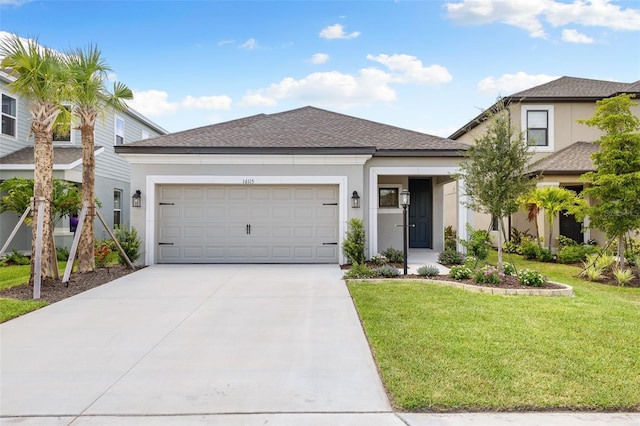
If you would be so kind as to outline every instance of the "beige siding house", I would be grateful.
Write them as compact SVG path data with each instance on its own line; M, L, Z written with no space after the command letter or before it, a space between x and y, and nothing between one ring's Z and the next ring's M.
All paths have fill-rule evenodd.
M404 189L411 191L410 218L410 247L443 250L444 187L451 179L467 146L463 143L311 107L305 107L274 114L263 114L117 146L115 151L131 164L131 192L140 191L143 206L131 210L131 222L144 238L144 264L167 263L345 263L341 247L350 218L359 218L364 221L367 237L367 257L390 247L402 249L402 207L399 203L399 194ZM465 223L464 213L458 219Z
M594 169L590 156L599 148L593 143L603 134L597 129L577 122L592 117L596 107L596 101L621 94L640 94L640 82L624 83L568 77L562 77L557 80L519 92L507 97L511 121L514 127L524 133L525 141L533 152L532 163L529 172L542 175L538 186L550 185L564 187L579 192L585 183L578 179L582 174ZM581 242L594 239L601 244L605 242L605 236L599 230L589 228L587 223L579 223L571 216L560 214L555 223L554 235L564 235ZM485 131L484 115L480 115L451 135L450 139L470 144ZM492 219L486 215L469 213L469 221L475 229L490 229ZM533 234L535 226L527 221L524 213L519 213L510 218L510 225L520 230L528 230ZM454 212L458 189L457 182L452 182L445 190L447 198L447 211ZM543 211L537 219L541 235L548 235ZM456 218L448 213L446 225L457 226ZM640 117L640 107L636 106L634 113Z

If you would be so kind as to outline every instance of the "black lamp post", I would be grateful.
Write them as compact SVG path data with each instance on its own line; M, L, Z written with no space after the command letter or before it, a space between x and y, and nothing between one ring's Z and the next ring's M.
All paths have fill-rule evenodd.
M408 258L408 232L409 227L408 222L408 213L407 209L410 204L410 193L407 189L403 189L400 194L400 202L403 208L403 243L404 251L403 249L404 259L404 275L407 275L408 268L407 264Z

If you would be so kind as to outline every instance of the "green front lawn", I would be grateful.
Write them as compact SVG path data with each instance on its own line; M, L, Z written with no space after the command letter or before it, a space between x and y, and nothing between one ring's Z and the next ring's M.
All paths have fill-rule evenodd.
M524 261L518 255L504 259L522 267L541 270L553 280L574 286L575 297L496 296L471 292L439 285L395 280L381 283L351 282L349 286L387 389L397 409L410 411L508 410L529 409L640 410L640 290L607 286L582 281L575 277L581 269L572 266Z
M47 305L48 301L36 300L23 301L12 299L0 298L0 323L14 318ZM30 274L30 265L22 265L18 266L10 266L0 267L0 290L23 284L28 282ZM60 274L62 277L67 262L59 262L59 268Z

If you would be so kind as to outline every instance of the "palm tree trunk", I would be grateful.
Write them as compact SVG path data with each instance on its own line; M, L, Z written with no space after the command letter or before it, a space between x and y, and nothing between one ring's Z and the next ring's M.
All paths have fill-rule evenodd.
M35 166L34 175L34 200L44 199L41 264L42 278L52 277L52 260L53 250L52 243L53 237L51 200L52 202L53 184L53 145L52 136L47 130L43 130L34 129L34 162ZM31 267L30 282L33 282L35 269L37 224L38 220L38 210L36 204L34 211L32 234L32 244Z
M94 126L85 124L81 124L81 132L83 156L82 196L83 204L89 206L83 227L79 245L78 264L78 268L79 272L90 272L95 270L94 241L95 201L95 164L94 141L93 137L94 131Z

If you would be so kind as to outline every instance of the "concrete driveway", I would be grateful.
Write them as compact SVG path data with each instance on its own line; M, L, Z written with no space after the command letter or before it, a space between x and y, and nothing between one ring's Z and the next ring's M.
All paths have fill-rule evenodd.
M0 325L1 360L0 411L2 423L15 422L38 424L123 424L125 415L135 425L148 416L178 416L196 425L206 416L206 424L228 417L223 424L241 414L282 416L300 413L342 416L342 424L403 424L392 412L338 265L154 265L102 286ZM344 422L353 413L356 423ZM249 416L237 424L249 424ZM315 424L308 417L304 424Z

